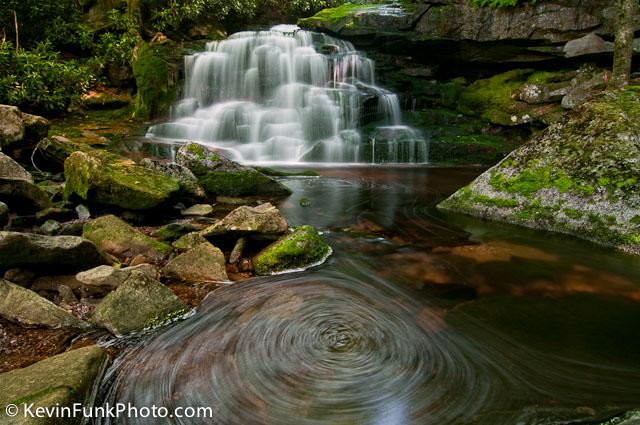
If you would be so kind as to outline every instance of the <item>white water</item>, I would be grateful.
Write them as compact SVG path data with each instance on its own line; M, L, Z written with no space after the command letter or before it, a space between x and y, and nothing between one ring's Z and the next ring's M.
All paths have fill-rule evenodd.
M375 85L374 62L357 52L351 43L322 34L303 31L294 26L280 25L268 31L237 33L225 40L207 43L206 51L185 57L186 80L183 99L174 105L170 122L152 126L146 137L175 141L197 141L225 151L231 158L244 163L266 162L383 163L423 163L427 161L427 143L417 130L402 125L400 105L396 95ZM359 129L367 122L377 122L381 127L366 139Z

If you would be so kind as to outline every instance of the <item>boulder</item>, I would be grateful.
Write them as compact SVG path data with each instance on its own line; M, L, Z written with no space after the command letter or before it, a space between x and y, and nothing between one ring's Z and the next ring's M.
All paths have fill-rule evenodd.
M4 203L0 201L0 229L1 229L6 225L8 224L9 220L9 210L8 206Z
M205 146L190 142L180 148L176 156L177 163L186 167L194 173L208 194L214 195L241 196L255 195L278 196L290 195L291 191L285 186L274 179L263 174L252 168L243 166L220 155Z
M225 259L223 254L219 249L207 242L205 242L176 257L168 262L164 268L165 275L187 282L193 283L212 282L227 281L228 279L225 269Z
M467 186L461 189L439 205L441 209L534 228L565 233L640 255L640 94L633 90L604 93L570 113L567 119L552 125Z
M0 148L6 147L21 141L24 137L25 129L20 110L16 106L0 105Z
M203 243L208 243L207 239L199 232L191 232L179 238L179 239L172 243L172 246L176 249L184 251L194 248L199 245Z
M45 235L49 235L51 236L59 234L61 230L61 225L58 221L51 219L49 219L39 227L38 232Z
M33 178L29 172L7 155L0 152L0 199L6 202L18 211L28 211L44 209L51 206L51 202L47 193L38 186L33 183Z
M11 158L0 151L0 178L8 179L13 180L23 180L33 184L34 181L32 175L19 164Z
M571 58L586 55L604 53L613 51L613 43L606 41L594 33L590 33L582 37L567 42L563 48L563 52L567 58Z
M201 233L205 237L214 235L225 234L250 234L273 235L281 234L286 232L288 228L288 224L278 209L270 203L265 203L255 207L241 206L234 210L225 217L213 225L203 230Z
M50 418L31 418L17 417L11 418L6 415L5 408L8 404L17 404L20 410L24 409L23 403L29 404L33 403L33 411L38 408L52 408L71 407L75 403L81 403L83 407L88 408L92 406L95 384L100 380L108 362L108 355L95 345L92 345L63 353L46 359L27 367L0 374L0 422L9 425L32 425L59 424L80 425L81 419L65 418L55 422Z
M43 139L47 137L50 125L49 121L43 117L26 113L22 113L22 118L25 129L24 139L28 146L33 146Z
M0 234L0 269L21 268L33 268L40 270L44 268L50 271L77 271L106 264L111 264L111 259L89 240L75 236L50 236L3 231Z
M325 261L332 252L330 247L313 227L307 225L295 228L292 233L282 237L278 240L260 252L253 260L253 265L257 274L264 275L280 273L302 269L316 265Z
M89 324L78 319L70 313L32 291L3 279L0 279L0 315L7 320L29 327L33 327L42 326L52 328L74 328L85 329L89 327Z
M140 161L140 165L147 168L174 179L178 181L184 194L195 199L203 199L206 195L204 188L199 184L198 180L192 172L187 168L181 165L173 163L169 163L149 158L145 158Z
M84 285L88 287L96 288L102 292L108 292L119 287L130 275L133 271L139 271L145 273L152 278L157 278L158 273L156 267L150 264L141 264L139 265L120 269L110 266L101 266L76 274L76 279Z
M130 258L140 254L154 261L160 261L170 250L170 246L161 242L159 242L147 236L117 217L112 215L108 215L97 218L86 223L83 229L83 237L91 241L105 251L118 257Z
M65 160L64 169L66 182L65 193L66 198L76 197L91 202L104 205L114 206L130 210L143 210L156 207L165 202L180 190L180 186L177 180L136 164L131 161L103 151L94 150L89 152L74 152Z
M96 308L93 318L96 324L107 329L114 334L118 336L148 328L162 323L183 313L185 308L181 301L165 286L142 271L133 271L118 288L107 295Z
M206 216L210 215L213 211L213 207L208 204L197 204L183 210L180 212L184 216Z
M47 170L56 172L63 170L65 160L73 153L79 151L89 151L93 148L85 144L72 141L63 136L57 135L45 138L39 143L37 150L38 155L42 160L38 162L38 167Z

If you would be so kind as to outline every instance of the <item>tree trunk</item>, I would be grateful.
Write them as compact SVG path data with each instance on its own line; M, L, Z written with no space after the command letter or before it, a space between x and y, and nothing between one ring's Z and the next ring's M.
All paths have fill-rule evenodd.
M634 27L636 12L638 5L638 0L617 0L616 11L617 9L616 30L612 83L617 88L622 88L629 83L632 62Z

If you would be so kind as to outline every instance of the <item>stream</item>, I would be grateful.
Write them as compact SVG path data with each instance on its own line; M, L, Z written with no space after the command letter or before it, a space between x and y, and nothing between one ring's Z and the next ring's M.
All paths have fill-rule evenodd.
M214 419L104 418L100 424L356 424L360 425L431 424L591 424L638 406L640 395L640 259L568 237L441 213L435 209L436 203L477 176L482 169L414 166L323 167L319 178L283 178L294 194L278 205L291 225L310 224L322 231L335 252L325 264L301 272L249 280L224 286L209 294L191 317L131 340L105 376L99 395L101 403L131 403L136 406L212 407Z

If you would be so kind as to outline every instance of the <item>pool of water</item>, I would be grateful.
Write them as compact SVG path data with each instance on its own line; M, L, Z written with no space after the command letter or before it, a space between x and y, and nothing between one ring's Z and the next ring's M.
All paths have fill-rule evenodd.
M640 405L640 259L572 238L438 212L436 203L474 178L483 170L464 168L389 167L323 168L319 178L285 178L294 194L279 205L291 225L311 224L322 230L335 251L329 262L304 272L250 280L217 289L206 298L192 317L134 340L111 368L101 388L101 402L129 402L137 406L208 406L214 408L214 419L178 419L122 418L99 422L113 424L441 424L591 424Z

